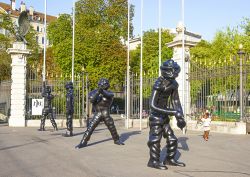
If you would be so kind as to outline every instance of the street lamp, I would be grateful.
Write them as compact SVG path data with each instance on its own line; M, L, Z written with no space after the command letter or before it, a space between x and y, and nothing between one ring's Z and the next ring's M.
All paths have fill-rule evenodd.
M243 91L243 72L242 63L243 63L242 59L245 54L245 52L243 50L243 46L241 43L239 46L239 51L236 53L239 55L240 63L240 120L242 123L244 116L244 109L243 100L244 96Z

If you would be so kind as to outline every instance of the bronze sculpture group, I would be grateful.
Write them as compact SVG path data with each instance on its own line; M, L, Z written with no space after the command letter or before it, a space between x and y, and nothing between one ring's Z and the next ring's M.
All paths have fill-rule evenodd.
M160 68L161 70L161 76L158 78L153 86L150 105L149 125L150 127L148 145L150 153L150 157L147 166L153 168L167 170L167 165L178 166L185 166L185 164L176 160L175 157L177 150L178 140L169 124L170 120L170 116L174 116L177 121L177 126L182 130L186 125L186 124L178 93L178 84L176 78L180 72L180 66L174 61L171 59L164 62ZM120 145L125 145L121 142L112 118L110 115L110 108L113 101L114 94L108 90L110 86L109 81L103 78L98 83L98 88L90 92L89 99L93 106L94 115L85 132L80 142L76 147L77 149L86 147L89 140L93 132L100 122L103 121L110 132L115 144ZM66 98L66 106L67 130L65 136L73 136L73 126L72 122L74 110L74 104L73 83L71 81L65 85L67 91ZM54 129L57 130L57 126L53 117L51 103L53 96L51 93L51 88L47 85L46 88L42 95L45 99L45 106L43 112L43 116L41 120L40 130L44 130L45 117L49 116ZM160 162L160 153L161 151L160 144L162 137L166 138L166 144L167 154L163 162Z

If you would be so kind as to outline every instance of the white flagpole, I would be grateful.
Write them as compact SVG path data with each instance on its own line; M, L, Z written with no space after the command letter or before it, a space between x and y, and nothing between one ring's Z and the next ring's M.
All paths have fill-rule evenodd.
M158 75L161 76L161 72L160 68L161 64L161 49L162 51L161 46L161 0L159 0L159 12L158 16L159 24L159 28L158 26L159 30L158 28L159 32L158 31L159 34L159 62Z
M73 27L72 32L73 30L72 35L73 35L72 38L72 82L74 82L74 55L75 57L74 53L75 55L74 51L75 47L74 48L75 44L75 0L73 0Z
M130 62L130 53L129 55L130 49L130 4L129 0L128 1L128 22L127 20L128 25L127 30L128 30L127 43L127 91L126 89L127 93L127 100L126 104L127 102L126 108L127 106L126 113L127 125L127 129L129 128L129 124L130 112L130 64L129 66Z
M183 83L182 98L183 104L182 102L183 107L182 105L184 117L186 120L186 109L185 100L186 102L185 96L186 82L185 78L186 78L185 59L185 31L184 10L184 0L182 0L181 10L182 18L182 59L183 63L182 67L183 73ZM183 129L183 134L187 133L186 132L186 128Z
M47 80L46 79L46 50L47 34L47 0L44 0L44 17L45 15L44 20L44 51L43 66L43 81Z
M140 60L140 130L142 130L142 117L143 101L143 87L142 89L143 83L143 32L142 28L144 27L142 27L143 21L143 0L141 0L141 45Z

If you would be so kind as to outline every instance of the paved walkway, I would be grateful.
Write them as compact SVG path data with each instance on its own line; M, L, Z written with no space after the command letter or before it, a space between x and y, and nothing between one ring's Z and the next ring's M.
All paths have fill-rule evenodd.
M68 138L60 136L65 130L62 129L57 132L53 132L50 128L44 132L40 132L35 128L11 128L6 126L0 125L0 177L98 177L179 177L243 177L250 176L250 135L236 135L218 134L212 133L209 142L202 141L202 132L192 132L188 131L186 135L182 135L180 130L175 130L176 134L179 139L178 154L179 160L184 162L188 165L184 168L180 167L171 167L170 165L168 170L164 171L153 169L146 166L149 157L149 153L147 145L148 133L148 128L141 132L136 129L126 129L118 127L118 131L121 135L121 139L125 142L125 146L115 146L108 131L104 125L100 125L93 134L87 147L78 150L74 148L79 142L85 129L75 128L76 136ZM162 148L166 142L162 139Z

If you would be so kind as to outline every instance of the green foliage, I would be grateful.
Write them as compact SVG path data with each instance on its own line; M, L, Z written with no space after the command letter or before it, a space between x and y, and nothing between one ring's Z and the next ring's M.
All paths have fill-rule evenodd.
M126 65L126 48L120 39L126 39L127 31L127 0L80 0L76 3L75 30L75 54L74 67L75 73L81 73L83 70L89 73L90 87L94 88L100 78L104 77L110 80L111 88L117 87L116 83L121 83L117 88L121 88L124 77ZM70 16L71 15L63 14L54 22L50 24L48 28L49 38L53 43L53 56L64 73L71 74L72 56L72 20ZM133 7L131 7L131 20L133 17Z
M0 59L1 57L0 64L1 68L0 75L0 80L6 79L10 79L11 65L11 61L10 57L7 53L6 50L11 47L11 45L15 40L15 36L16 32L15 29L16 27L9 14L7 14L1 13L0 15L3 20L0 23L0 28L7 30L6 36L5 36L1 34L0 37ZM32 54L27 57L28 64L33 65L37 64L39 60L38 61L39 55L39 47L36 41L36 32L31 26L30 30L25 37L28 43L27 48L31 50Z
M10 47L10 43L9 38L6 37L2 34L0 34L0 69L1 67L0 72L0 81L2 80L6 80L10 79L11 69L10 64L11 66L11 61L10 56L7 54L6 49Z
M215 36L213 40L209 42L202 40L198 45L191 49L191 80L191 96L193 101L199 99L199 93L206 97L210 95L214 95L221 94L225 95L229 90L233 91L239 89L239 57L238 53L239 49L239 44L243 44L243 50L249 54L250 50L250 37L249 35L250 23L249 19L244 19L240 29L238 28L228 28L224 31L218 31ZM246 83L246 89L250 88L250 83ZM243 61L247 64L249 64L249 61ZM235 73L231 75L228 73ZM210 85L209 87L205 85Z
M153 30L149 30L149 31L143 33L143 71L147 73L150 72L158 72L159 62L158 63L159 51L159 33ZM171 42L173 39L173 35L170 34L168 30L164 30L163 32L162 30L162 39L161 44L162 52L161 54L162 62L166 61L168 59L172 58L172 49L168 48L165 43ZM135 50L131 51L131 70L135 73L139 73L140 69L140 47L142 46L138 46Z

